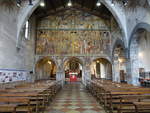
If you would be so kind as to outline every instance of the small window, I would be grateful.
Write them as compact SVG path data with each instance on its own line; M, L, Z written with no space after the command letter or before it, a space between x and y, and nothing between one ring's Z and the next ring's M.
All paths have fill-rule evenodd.
M27 21L25 25L25 32L24 36L25 34L25 39L28 39L29 41L29 30L30 32L29 27L29 21Z

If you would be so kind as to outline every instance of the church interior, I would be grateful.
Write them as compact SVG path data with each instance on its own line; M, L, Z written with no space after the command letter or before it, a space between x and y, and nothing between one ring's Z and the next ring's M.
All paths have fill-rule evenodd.
M150 113L150 38L150 0L0 0L0 113Z

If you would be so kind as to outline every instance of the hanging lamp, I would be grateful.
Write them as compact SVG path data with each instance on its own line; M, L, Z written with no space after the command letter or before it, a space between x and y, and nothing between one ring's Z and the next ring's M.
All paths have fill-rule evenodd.
M72 6L72 2L73 1L69 0L67 6L70 7Z

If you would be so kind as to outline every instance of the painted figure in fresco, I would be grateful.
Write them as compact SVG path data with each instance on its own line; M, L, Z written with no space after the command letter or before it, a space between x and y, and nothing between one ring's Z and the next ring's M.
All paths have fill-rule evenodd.
M79 46L80 52L78 53L83 54L84 44L83 45L83 40L80 40L79 42Z
M86 53L91 53L93 48L92 43L90 40L87 44Z

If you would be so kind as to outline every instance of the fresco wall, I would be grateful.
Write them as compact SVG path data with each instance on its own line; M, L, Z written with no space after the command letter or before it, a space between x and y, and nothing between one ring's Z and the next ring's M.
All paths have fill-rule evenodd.
M111 38L108 26L109 26L109 22L105 21L105 22L100 18L81 11L73 10L66 10L65 12L57 13L56 15L50 16L49 16L38 21L37 35L36 48L36 54L57 55L82 55L91 54L91 55L95 54L106 53L110 53L111 42Z

